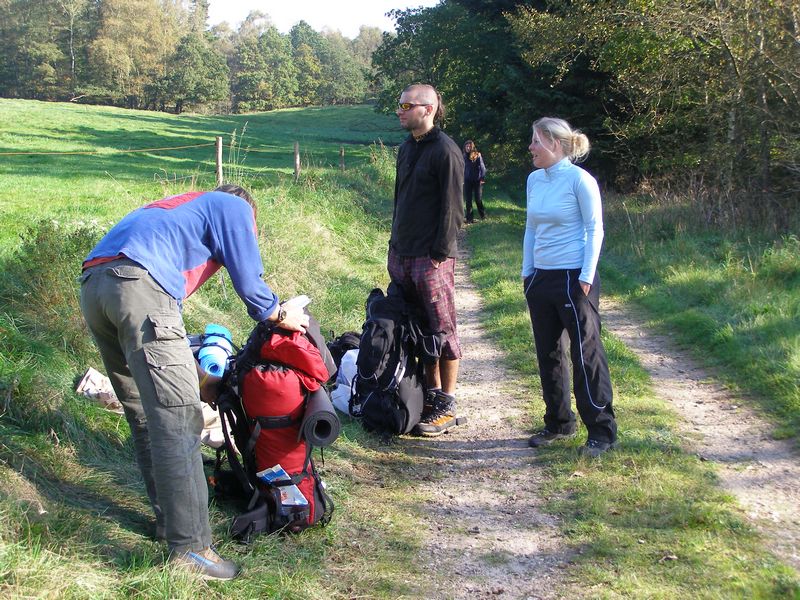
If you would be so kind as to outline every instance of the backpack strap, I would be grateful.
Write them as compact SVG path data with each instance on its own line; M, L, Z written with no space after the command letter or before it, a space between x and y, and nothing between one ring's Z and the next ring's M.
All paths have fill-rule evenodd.
M241 428L243 414L237 417L231 397L238 399L233 390L227 387L217 400L217 408L221 416L220 420L225 441L225 450L230 467L242 486L245 495L250 497L247 510L251 510L256 504L260 495L258 488L248 475L247 471L238 458L228 425L229 423ZM244 446L249 448L253 440L251 435ZM242 455L245 462L252 453L249 452Z
M251 420L257 422L257 426L260 426L260 429L278 429L290 427L302 421L302 418L298 417L294 418L289 415L284 415L282 416L260 416L252 418Z

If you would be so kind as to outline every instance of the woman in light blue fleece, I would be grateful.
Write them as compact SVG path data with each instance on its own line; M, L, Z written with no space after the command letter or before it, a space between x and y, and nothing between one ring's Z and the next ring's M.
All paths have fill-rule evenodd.
M561 119L546 117L534 122L530 149L536 169L527 178L527 218L523 246L522 278L531 320L545 404L544 427L529 439L529 446L536 447L547 445L558 439L574 436L576 428L575 415L571 408L567 346L568 337L573 371L573 386L578 411L588 431L588 440L581 450L583 454L595 457L614 447L618 435L612 405L612 389L606 356L600 336L601 323L598 310L600 285L596 270L604 233L601 200L597 182L590 174L573 163L584 158L590 150L588 138Z

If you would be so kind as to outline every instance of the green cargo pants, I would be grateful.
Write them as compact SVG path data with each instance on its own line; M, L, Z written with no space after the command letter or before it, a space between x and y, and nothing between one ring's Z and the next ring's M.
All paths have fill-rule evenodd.
M143 267L125 257L86 269L81 278L81 310L98 347L113 387L122 405L131 430L138 464L159 526L163 527L170 550L175 552L196 551L211 545L211 535L208 517L208 492L200 449L200 435L204 423L195 362L187 340L180 309L176 300L164 291Z

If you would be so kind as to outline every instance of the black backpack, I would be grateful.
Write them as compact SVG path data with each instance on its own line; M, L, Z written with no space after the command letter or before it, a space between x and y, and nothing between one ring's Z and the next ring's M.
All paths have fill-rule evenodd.
M420 420L425 394L423 374L422 347L437 347L438 336L424 336L413 308L404 300L401 288L392 282L387 290L386 296L379 288L373 289L366 302L366 320L363 325L356 364L357 372L354 378L349 406L350 414L360 419L365 428L376 432L398 434L409 433Z

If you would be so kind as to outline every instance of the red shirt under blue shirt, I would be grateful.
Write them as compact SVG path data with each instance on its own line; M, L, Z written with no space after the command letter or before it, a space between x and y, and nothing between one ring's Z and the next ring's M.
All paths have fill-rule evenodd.
M258 245L254 215L251 207L243 198L222 192L190 192L151 203L128 214L105 235L87 257L83 264L83 269L124 256L143 266L161 287L180 303L197 289L222 266L226 267L236 292L246 305L250 316L257 321L265 320L273 313L279 299L263 280L263 265Z

